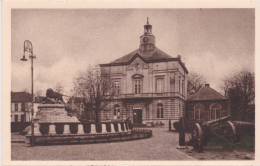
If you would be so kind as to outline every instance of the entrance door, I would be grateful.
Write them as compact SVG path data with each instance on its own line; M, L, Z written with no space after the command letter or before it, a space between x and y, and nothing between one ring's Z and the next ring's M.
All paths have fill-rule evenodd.
M134 109L133 112L133 123L136 124L142 124L142 110L140 109Z

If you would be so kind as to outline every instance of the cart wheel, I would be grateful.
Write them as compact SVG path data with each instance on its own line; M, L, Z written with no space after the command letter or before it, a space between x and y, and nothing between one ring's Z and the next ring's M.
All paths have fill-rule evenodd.
M226 126L224 128L224 134L227 139L234 143L238 142L239 140L238 134L235 126L233 122L229 121L227 121Z
M195 124L192 131L192 138L193 148L199 152L202 152L203 150L203 132L201 127L199 123L195 123Z

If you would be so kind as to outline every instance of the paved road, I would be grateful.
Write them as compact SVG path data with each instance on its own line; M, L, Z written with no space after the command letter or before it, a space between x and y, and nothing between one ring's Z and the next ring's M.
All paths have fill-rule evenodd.
M75 145L63 145L41 146L30 147L23 143L12 143L12 152L11 154L12 160L189 160L194 159L184 153L176 149L176 147L178 144L178 134L176 133L169 132L165 129L161 128L153 128L153 138L131 141L121 142L107 143Z

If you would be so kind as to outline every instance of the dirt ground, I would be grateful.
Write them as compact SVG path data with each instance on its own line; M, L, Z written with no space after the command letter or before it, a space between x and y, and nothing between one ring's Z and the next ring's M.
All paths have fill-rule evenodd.
M20 135L16 134L12 134L11 153L11 159L14 160L195 160L195 159L175 148L178 146L178 134L168 131L164 128L152 128L153 134L152 138L131 141L90 144L61 145L41 146L37 146L31 147L23 142L24 137Z

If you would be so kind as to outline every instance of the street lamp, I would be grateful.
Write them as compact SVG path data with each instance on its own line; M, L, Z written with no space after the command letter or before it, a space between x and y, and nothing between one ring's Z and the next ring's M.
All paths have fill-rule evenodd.
M27 61L26 55L28 54L29 55L29 59L31 59L31 97L32 97L31 101L32 105L31 118L31 139L30 141L32 147L34 144L34 124L33 120L34 114L34 93L33 78L34 78L33 75L33 59L37 58L36 57L35 55L34 57L33 51L33 47L31 41L27 40L25 40L24 43L24 52L23 57L19 60L23 61Z

